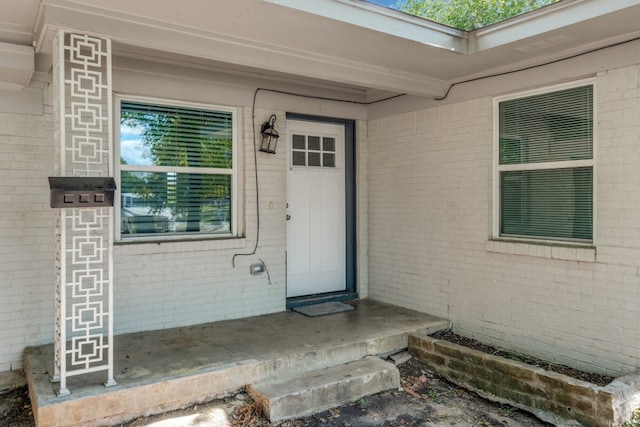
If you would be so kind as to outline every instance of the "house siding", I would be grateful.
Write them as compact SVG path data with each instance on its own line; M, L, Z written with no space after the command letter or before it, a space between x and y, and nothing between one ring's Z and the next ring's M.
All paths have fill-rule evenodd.
M491 96L376 119L369 122L369 295L373 298L450 318L456 332L502 347L592 371L617 375L634 371L640 363L640 333L637 328L638 307L640 303L640 242L638 238L640 219L638 215L640 174L640 117L639 66L631 66L600 72L596 79L597 100L595 249L558 249L543 245L517 245L491 242L493 216L493 117Z

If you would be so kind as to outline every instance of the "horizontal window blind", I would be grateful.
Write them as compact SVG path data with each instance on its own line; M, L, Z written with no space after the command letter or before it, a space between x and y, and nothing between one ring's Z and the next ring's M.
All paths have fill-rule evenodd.
M500 236L583 242L592 242L593 235L593 85L587 85L554 92L503 101L499 103L499 149L498 158L500 211L499 232Z
M140 133L141 139L129 141L129 147L147 153L145 158L135 158L127 160L127 164L149 164L160 166L193 167L232 168L232 113L224 111L199 110L177 107L144 104L131 102L121 102L121 124L127 125Z
M564 168L566 169L507 172L501 173L501 209L502 213L501 234L506 236L551 237L567 240L591 240L593 211L592 192L593 168Z
M593 158L593 86L589 85L566 90L500 102L499 110L500 134L500 150L499 161L500 165L565 161L589 159Z
M121 105L121 164L120 168L121 218L121 234L123 238L144 235L192 234L229 234L231 230L231 205L233 162L233 114L228 111L203 110L123 101Z

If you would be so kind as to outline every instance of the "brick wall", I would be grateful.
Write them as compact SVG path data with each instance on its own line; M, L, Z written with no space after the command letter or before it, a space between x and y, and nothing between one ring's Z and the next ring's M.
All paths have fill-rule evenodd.
M368 148L367 137L368 129L366 121L356 121L356 191L357 203L356 207L357 263L357 285L359 297L364 298L368 297L368 220Z
M260 244L257 255L236 258L236 268L231 267L234 253L249 253L254 249L256 228L255 188L250 110L240 109L241 129L240 133L244 187L245 238L186 242L116 245L114 252L114 318L116 334L249 316L284 310L285 300L284 277L285 223L285 156L258 156L261 187L261 231ZM52 342L54 314L54 212L49 206L48 176L54 175L54 144L51 101L46 101L44 115L0 113L0 195L2 215L0 221L0 258L3 296L0 300L0 372L22 368L21 353L25 346ZM257 262L260 257L269 268L271 284L265 275L255 276L249 275L249 264ZM268 117L271 112L256 111L257 120ZM47 98L51 98L51 90L46 90Z
M43 114L0 113L0 265L2 292L0 299L0 372L22 368L21 353L24 346L51 341L53 334L53 305L54 283L53 276L54 226L53 213L49 206L49 188L47 178L53 174L53 161L54 152L52 132L53 122L50 97L46 96ZM42 110L43 84L35 83L28 89L32 96L35 91L41 93L33 110Z
M453 343L432 338L409 335L409 351L436 373L461 386L499 403L506 403L533 413L541 419L555 425L573 425L572 419L586 426L621 426L630 419L639 402L638 393L638 386L640 378L637 374L614 379L610 384L600 386L539 367L482 352Z
M285 254L286 239L284 218L286 213L285 151L273 156L257 154L260 185L260 244L256 256L237 256L234 269L231 261L235 253L251 253L255 245L256 227L255 171L253 153L251 111L247 108L238 110L242 122L240 138L242 145L241 170L243 170L244 190L242 194L246 237L238 239L129 244L116 244L114 264L115 292L115 333L165 328L262 314L284 310L285 306ZM252 277L249 273L249 265L262 259L269 269L271 285L265 274ZM263 123L272 111L256 111L256 122ZM285 112L274 112L280 117L278 129L281 135L287 135L283 126Z
M373 298L450 318L457 332L499 346L588 370L618 375L634 371L640 363L640 332L637 327L637 309L640 305L640 216L637 211L640 200L640 107L639 66L633 66L601 72L597 77L596 192L595 250L581 249L553 250L546 246L507 244L490 242L492 222L492 98L486 97L369 121L368 171L369 177L369 295Z
M114 92L122 94L157 96L157 89L166 83L171 85L164 96L201 103L217 103L238 107L239 171L241 238L152 243L116 243L114 249L114 330L116 334L180 326L277 312L285 309L286 191L286 145L281 142L277 155L258 154L261 223L259 248L255 255L236 257L235 269L232 265L233 255L252 253L255 244L257 220L256 213L252 108L248 106L254 93L249 87L229 87L215 81L194 80L169 74L140 77L130 70L117 69L114 73ZM53 342L54 317L54 212L49 206L48 176L55 175L56 154L52 107L53 88L37 82L16 113L0 113L0 195L2 215L0 219L0 258L3 294L0 302L0 372L22 368L21 355L23 347ZM286 136L285 110L319 115L327 110L327 103L261 94L261 104L255 112L255 123L261 123L274 113L278 116L277 128L281 136ZM358 234L362 241L358 246L358 279L361 291L366 294L367 261L366 240L366 170L358 170ZM347 107L340 105L333 111L337 117L364 117L364 107ZM249 275L249 265L263 260L268 267L270 279L265 275ZM366 121L357 122L358 144L366 140ZM366 164L366 146L357 146L358 163ZM32 93L45 87L46 101ZM12 106L2 102L0 111L11 110ZM43 110L44 115L25 112Z
M357 124L358 278L361 295L450 318L458 332L497 345L585 369L614 374L630 373L640 362L640 333L637 329L637 308L640 304L639 182L640 178L640 97L638 65L602 72L597 77L596 251L556 250L546 255L546 247L490 243L492 216L492 101L485 97L372 120ZM284 310L286 173L284 155L258 156L261 188L261 244L257 256L237 258L236 268L231 267L232 254L252 252L256 228L250 107L240 108L243 175L245 239L117 245L115 249L115 333L154 329L267 313ZM2 203L0 243L3 296L0 300L0 372L21 367L20 356L23 347L53 340L53 214L48 204L47 177L53 174L54 145L50 90L46 89L43 114L0 113L0 199ZM248 275L248 265L260 258L266 262L272 278ZM281 135L287 134L283 108L277 111ZM273 110L258 109L255 122L265 120ZM290 109L318 114L310 105ZM45 84L35 83L30 95Z
M243 185L245 238L238 239L146 244L116 245L114 252L114 318L116 334L248 316L283 310L285 303L284 276L285 218L285 155L258 157L261 185L261 231L260 246L257 255L236 258L236 268L231 267L234 253L249 253L254 249L256 228L253 153L250 109L240 109L242 154ZM48 87L44 115L0 113L0 195L2 215L0 221L0 258L3 296L0 300L0 372L22 369L21 353L24 347L53 342L54 302L54 212L49 206L48 176L54 175L54 145L51 91ZM259 257L268 265L271 285L265 275L253 276L249 274L249 264L257 262ZM272 112L256 111L256 120L265 119Z

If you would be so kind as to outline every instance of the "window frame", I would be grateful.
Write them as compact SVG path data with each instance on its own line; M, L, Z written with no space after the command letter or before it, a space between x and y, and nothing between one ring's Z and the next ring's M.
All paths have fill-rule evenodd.
M337 143L332 135L321 133L323 132L294 132L290 137L301 136L305 138L305 148L303 149L294 147L293 140L289 146L288 153L288 167L292 170L310 170L321 171L326 173L341 172L340 162L345 160L339 156L337 148ZM304 153L305 161L304 165L298 164L294 164L294 153ZM319 140L319 150L309 148L309 137L317 137ZM309 153L318 154L320 163L319 165L309 165ZM327 150L325 151L324 147L325 137L334 140L334 147L333 151ZM333 165L325 165L325 154L333 155Z
M493 219L492 240L498 240L546 244L582 247L595 247L597 232L597 202L596 191L597 169L597 88L595 78L590 78L511 94L493 98L493 212ZM578 160L500 165L500 119L499 108L501 102L575 88L583 86L592 86L593 100L593 126L592 159ZM510 235L501 235L501 172L542 170L547 169L556 170L579 167L592 167L592 237L590 241L552 237L547 238ZM521 138L514 134L513 138Z
M113 158L114 170L114 176L117 186L114 199L114 227L115 241L119 243L161 242L179 241L216 240L240 237L241 229L240 221L241 217L239 198L241 194L239 187L241 180L239 169L240 162L239 157L240 151L239 146L240 142L238 138L240 122L238 108L218 105L150 97L121 94L116 94L114 102L114 154ZM230 176L230 231L226 233L186 233L164 235L160 234L130 235L123 237L121 230L122 213L121 186L121 172L124 170L144 172L167 172L167 166L122 165L120 160L121 150L121 127L120 123L122 102L133 102L172 107L177 107L213 111L218 111L231 113L232 119L232 162L230 169L222 168L171 167L171 171L182 173L190 173L201 174L204 170L208 174L226 175Z

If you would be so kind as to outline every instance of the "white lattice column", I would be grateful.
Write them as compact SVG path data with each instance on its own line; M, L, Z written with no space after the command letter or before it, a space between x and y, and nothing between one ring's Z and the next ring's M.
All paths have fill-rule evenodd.
M106 386L116 385L113 376L113 207L71 207L56 210L56 277L55 294L56 312L55 335L55 367L54 380L60 380L59 396L68 394L67 377L98 371L107 371ZM109 177L112 170L112 156L111 55L110 40L90 35L59 31L54 42L54 78L56 151L58 155L57 174L64 177Z

